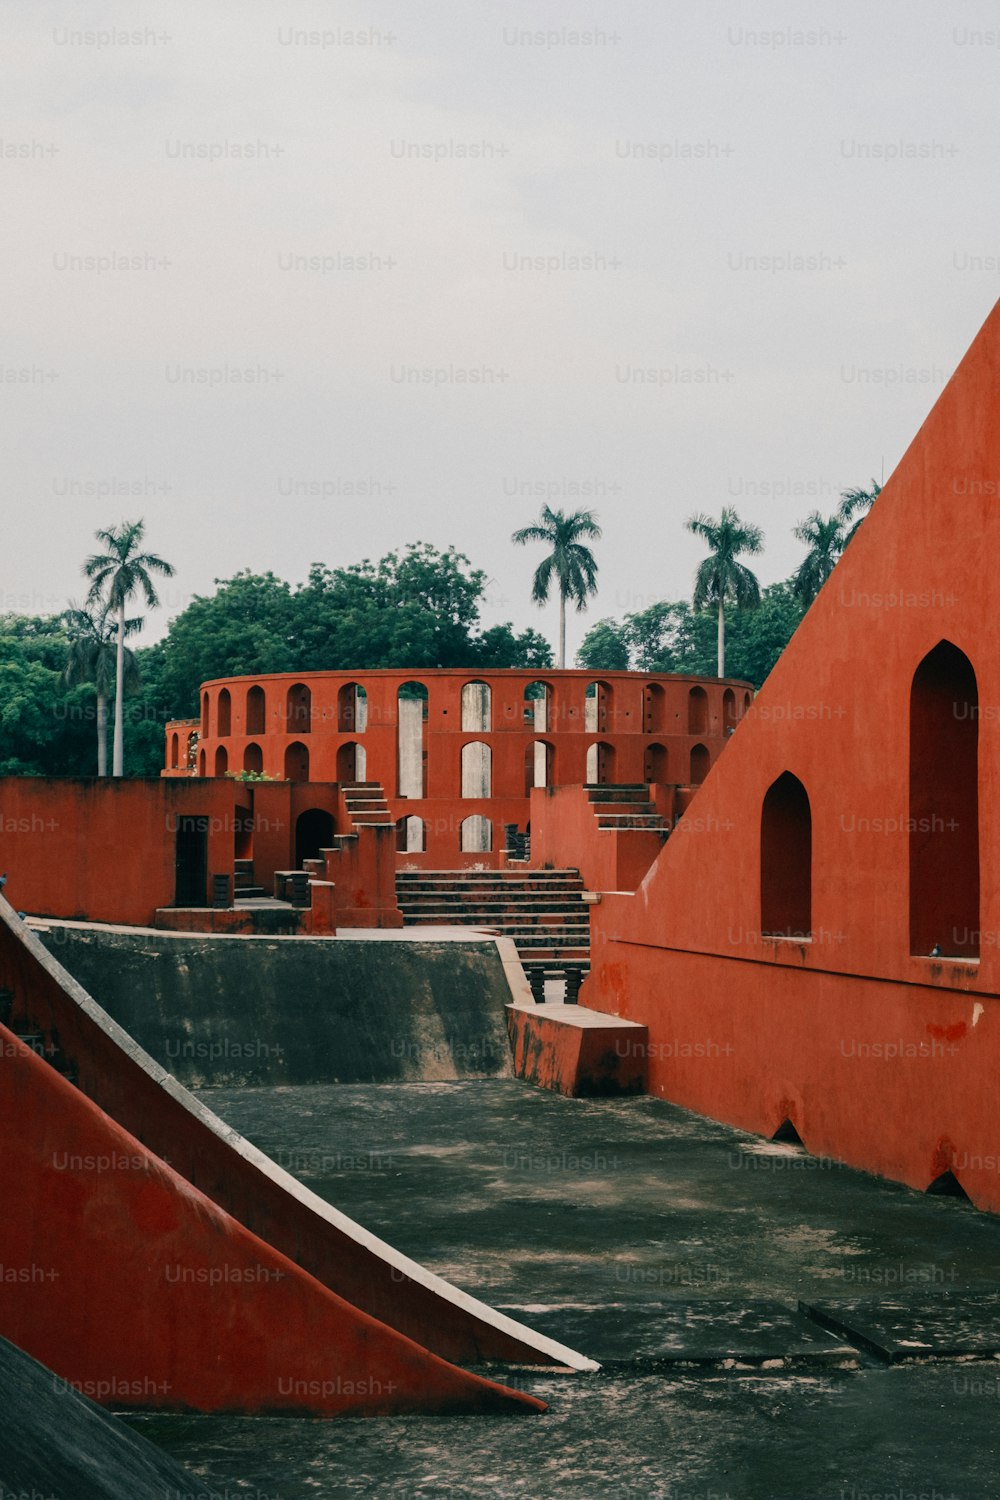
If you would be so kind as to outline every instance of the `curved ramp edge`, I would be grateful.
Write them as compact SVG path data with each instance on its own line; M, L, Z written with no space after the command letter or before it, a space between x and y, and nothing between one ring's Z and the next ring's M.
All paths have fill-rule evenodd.
M110 1118L32 1048L0 1026L0 1138L8 1145L0 1157L0 1189L6 1209L0 1227L6 1289L0 1314L3 1334L80 1393L122 1408L215 1412L369 1416L421 1411L439 1413L524 1412L544 1409L543 1403L458 1368L344 1301L224 1212Z
M502 1314L413 1261L316 1195L203 1105L154 1060L81 988L0 896L0 985L13 991L13 1015L51 1039L74 1070L79 1089L109 1117L243 1227L354 1308L450 1362L478 1364L503 1363L555 1366L574 1371L596 1371L598 1363Z

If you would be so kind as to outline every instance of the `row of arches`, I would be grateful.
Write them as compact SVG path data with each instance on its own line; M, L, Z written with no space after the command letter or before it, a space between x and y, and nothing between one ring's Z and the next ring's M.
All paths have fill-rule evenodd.
M471 799L492 797L492 749L486 742L472 741L461 747L461 797ZM254 740L245 746L241 765L231 762L227 746L217 745L211 763L206 749L200 752L198 766L200 775L220 777L241 771L253 775L263 775L264 763L263 747ZM526 747L524 761L524 792L554 785L555 747L547 741L534 741ZM610 743L598 741L588 746L585 779L591 785L613 784L615 777L615 748ZM364 745L352 740L337 748L336 780L342 784L366 780L367 757ZM310 752L308 744L297 740L286 747L284 754L284 779L297 783L310 780ZM644 781L668 783L671 769L669 751L662 743L647 745L644 761ZM701 785L710 766L710 752L704 744L693 746L686 767L690 785ZM398 795L425 796L423 780L419 794L400 791Z
M909 948L913 955L977 958L980 952L980 860L978 747L979 701L976 674L970 659L949 641L942 641L922 659L911 679L908 760L909 804L907 814L909 897ZM785 772L772 783L763 799L760 827L761 934L782 937L808 937L812 931L812 887L813 859L811 807L806 787L793 773Z
M487 682L475 679L463 684L461 696L461 732L486 733L493 729L492 690ZM368 701L366 689L359 682L348 682L339 689L337 701L337 732L364 734L368 726ZM286 734L310 734L313 727L312 693L307 684L298 681L287 688L280 711ZM585 687L583 730L596 734L607 732L613 713L613 688L604 680L594 680ZM523 691L523 721L537 732L545 732L554 725L552 685L540 680L526 685ZM643 731L653 734L669 729L666 692L661 684L649 683L643 693ZM267 698L264 688L255 684L247 690L243 733L249 736L267 733ZM701 737L709 733L710 707L708 694L702 686L689 689L687 707L687 733ZM750 693L743 693L739 699L733 689L727 688L722 695L723 730L730 733L750 704ZM228 738L232 735L233 707L231 690L224 687L219 691L216 707L215 738ZM424 705L420 718L426 721L427 686L413 680L402 685L397 692L397 707L419 701ZM204 690L202 697L201 734L207 738L210 731L210 695ZM405 711L409 724L416 719L416 710Z
M458 842L460 853L489 853L493 847L493 825L489 818L480 814L473 814L460 821L458 828ZM426 825L423 819L416 815L410 815L398 820L396 824L397 838L396 843L397 851L403 853L421 853L426 851Z
M338 693L337 714L337 732L342 733L365 733L368 721L368 705L366 689L360 683L353 682L343 685ZM305 683L295 683L288 688L284 696L283 721L287 733L308 734L312 732L313 723L312 692ZM258 684L247 690L244 729L244 734L252 736L267 733L267 701L265 690ZM229 738L232 733L232 694L227 687L219 691L216 708L216 738ZM202 734L207 737L209 730L210 699L207 691L202 694Z
M320 857L322 850L332 847L335 829L333 815L324 809L308 809L298 816L295 829L295 858L297 867L301 868L306 860ZM493 847L493 826L490 819L480 814L473 814L461 821L458 828L459 851L467 853L490 852ZM396 824L396 849L402 853L421 853L426 851L426 824L420 816L410 815L398 820Z

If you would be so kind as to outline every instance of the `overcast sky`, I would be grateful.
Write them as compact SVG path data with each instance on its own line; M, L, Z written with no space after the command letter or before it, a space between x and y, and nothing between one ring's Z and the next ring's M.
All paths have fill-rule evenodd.
M414 540L457 546L492 576L488 617L555 632L555 612L530 605L530 574L541 553L510 546L510 532L550 504L599 510L601 591L587 616L571 618L571 650L594 619L688 593L701 549L683 519L730 503L765 530L764 583L787 576L802 553L790 530L810 509L833 510L840 489L890 473L997 296L1000 9L977 1L882 0L828 5L642 0L621 4L252 0L126 5L7 0L0 13L0 228L5 290L0 379L3 509L0 608L51 613L82 592L79 569L97 525L144 515L150 546L177 565L146 640L215 579L249 566L301 582L313 560L342 565Z

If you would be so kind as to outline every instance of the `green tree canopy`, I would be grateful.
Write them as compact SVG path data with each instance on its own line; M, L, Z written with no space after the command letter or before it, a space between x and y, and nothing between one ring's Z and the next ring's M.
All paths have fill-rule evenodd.
M587 633L577 653L577 666L595 671L608 671L627 670L630 665L630 648L624 627L612 619L605 618L595 623Z
M626 651L625 667L635 670L710 676L715 673L717 645L717 617L713 609L694 610L686 601L660 601L640 612L625 615L622 621L602 620L587 635L578 654L579 665L613 671L617 666L607 658L624 644ZM763 588L757 608L736 613L729 625L727 645L728 675L762 685L802 619L802 607L795 595L791 579Z

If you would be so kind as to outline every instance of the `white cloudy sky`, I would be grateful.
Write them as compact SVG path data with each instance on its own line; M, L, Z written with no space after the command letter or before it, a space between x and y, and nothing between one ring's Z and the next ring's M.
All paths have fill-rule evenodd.
M997 296L997 101L1000 96L1000 10L977 0L740 4L733 0L630 0L623 4L266 0L126 4L8 0L0 13L0 238L5 290L0 380L3 491L0 608L50 612L81 591L79 568L97 525L144 514L151 545L178 566L148 639L195 593L246 565L301 581L314 559L336 566L414 539L457 546L491 574L489 617L552 630L555 618L527 601L533 555L509 546L510 530L532 519L545 489L554 505L595 504L605 529L595 618L687 593L700 550L682 520L730 502L767 532L764 582L788 575L801 553L789 530L811 508L832 509L841 488L890 472ZM91 270L107 257L139 258L139 270ZM130 44L86 35L112 26L139 34ZM407 370L439 371L433 384L401 382ZM94 493L112 484L138 486L139 498ZM554 270L511 269L531 257L553 258ZM343 492L361 481L375 492L359 500ZM259 384L235 384L232 371L254 371ZM312 256L334 269L296 269ZM182 384L185 371L220 383Z

